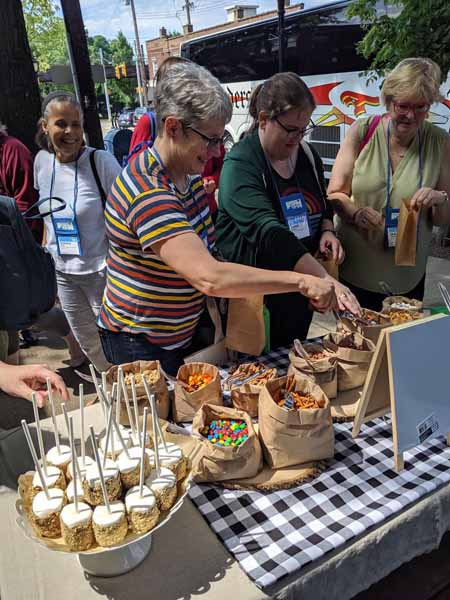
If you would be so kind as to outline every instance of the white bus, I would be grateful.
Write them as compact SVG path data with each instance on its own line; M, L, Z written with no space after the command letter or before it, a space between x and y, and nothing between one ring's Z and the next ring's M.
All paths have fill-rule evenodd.
M369 82L362 72L367 68L367 61L356 52L356 43L365 35L357 19L348 19L347 9L351 2L342 0L319 8L288 13L285 19L286 43L286 70L298 73L304 80L313 92L317 105L312 118L317 126L308 137L319 153L325 165L325 175L329 177L334 160L347 129L357 118L381 113L383 108L380 104L380 79ZM248 105L250 96L256 85L278 71L278 48L277 17L189 40L180 47L182 55L207 68L220 80L229 94L233 105L233 118L226 128L226 148L228 149L242 137L249 127ZM441 89L448 99L444 102L434 105L430 112L430 120L448 131L450 124L450 78Z

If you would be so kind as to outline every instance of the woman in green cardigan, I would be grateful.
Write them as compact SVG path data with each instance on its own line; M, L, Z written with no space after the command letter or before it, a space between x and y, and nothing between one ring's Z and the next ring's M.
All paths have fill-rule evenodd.
M304 82L295 73L281 73L273 76L253 91L249 110L254 122L249 134L230 151L225 160L219 185L219 214L217 222L217 244L223 256L230 261L265 269L294 271L332 280L340 308L359 313L359 304L349 289L330 277L314 256L319 252L340 263L344 256L341 245L334 232L333 212L326 198L322 164L318 154L302 139L313 126L311 116L315 106L314 98ZM297 294L287 293L280 295L265 295L265 303L270 312L271 344L273 348L289 344L297 337L305 339L313 315L308 299Z

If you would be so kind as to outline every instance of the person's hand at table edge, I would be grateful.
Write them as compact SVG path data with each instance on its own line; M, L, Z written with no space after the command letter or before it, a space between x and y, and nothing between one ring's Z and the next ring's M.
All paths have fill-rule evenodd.
M69 394L65 384L62 378L51 370L45 364L13 366L0 362L0 388L6 393L12 396L27 399L31 402L32 392L36 392L36 398L38 406L42 408L45 404L48 395L46 387L46 380L49 379L53 389L60 394L64 401L69 401Z

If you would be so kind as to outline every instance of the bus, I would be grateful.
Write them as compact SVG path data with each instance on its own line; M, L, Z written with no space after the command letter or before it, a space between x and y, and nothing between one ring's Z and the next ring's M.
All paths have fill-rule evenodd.
M334 160L348 128L357 118L379 114L383 110L380 99L380 78L369 79L363 73L368 67L367 61L356 52L356 46L365 34L356 18L350 19L346 13L351 1L340 1L317 8L296 11L286 14L285 21L286 43L286 70L295 72L302 77L313 93L317 106L312 117L316 126L306 139L316 148L324 163L325 176L329 178ZM181 47L181 55L205 67L219 79L228 93L233 106L233 116L225 131L225 144L227 151L242 137L249 128L251 120L248 113L249 99L253 90L258 84L278 71L278 25L277 16L265 20L188 40ZM434 105L430 112L430 120L448 131L450 122L450 78L442 89L447 95L445 102Z

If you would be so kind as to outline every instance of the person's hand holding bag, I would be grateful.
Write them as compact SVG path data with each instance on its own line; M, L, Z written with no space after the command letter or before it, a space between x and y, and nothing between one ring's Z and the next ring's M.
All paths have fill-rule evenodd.
M319 246L319 253L328 259L332 259L334 263L338 265L342 264L345 257L345 253L341 244L334 232L326 230L322 232L320 239Z
M358 228L367 231L374 230L379 228L383 226L383 219L381 214L375 210L370 207L363 207L358 209L357 209L353 215L353 224Z
M309 275L303 275L299 285L300 294L301 293L309 299L313 309L319 312L326 312L335 308L337 304L337 301L334 286L332 280L322 278Z

